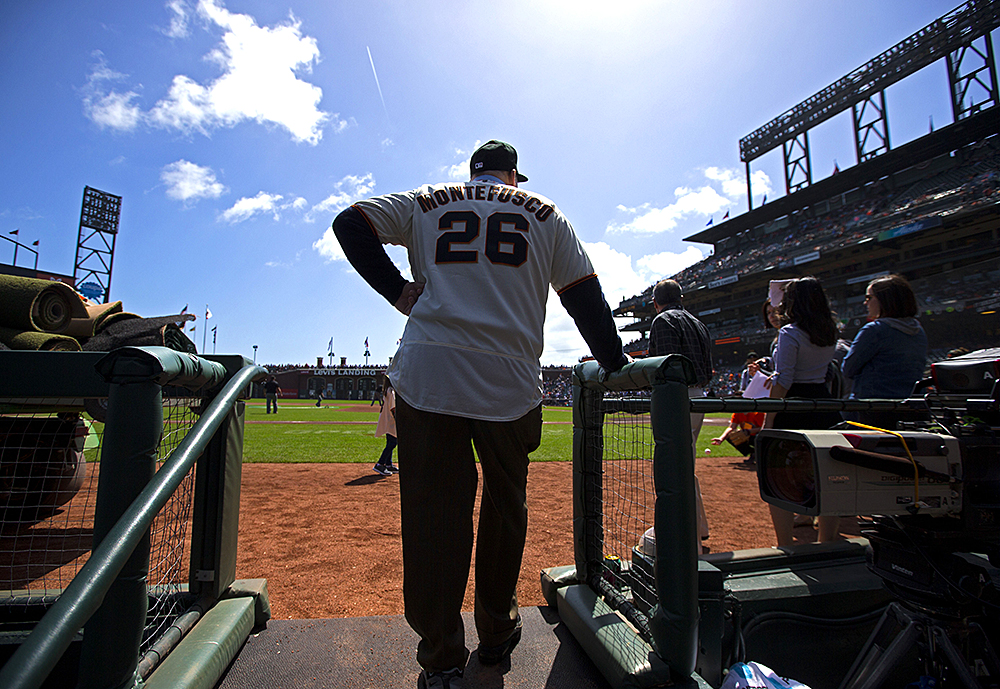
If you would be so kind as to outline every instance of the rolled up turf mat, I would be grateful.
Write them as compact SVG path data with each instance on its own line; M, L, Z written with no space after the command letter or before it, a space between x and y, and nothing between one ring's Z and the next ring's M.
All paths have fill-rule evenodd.
M113 314L107 318L97 334L86 342L83 347L85 351L110 351L122 346L145 346L149 345L166 346L182 352L197 353L194 343L184 335L182 329L177 326L177 322L185 322L191 318L191 314L147 318L135 317L127 319L119 317L125 314Z
M81 351L81 345L76 339L62 334L48 333L33 330L23 331L16 329L0 327L0 341L12 350L59 351Z
M60 282L8 275L0 275L0 325L22 331L35 330L58 334L67 328L72 318L88 318L87 312L82 299L72 288Z
M162 328L163 345L174 350L193 354L197 354L197 348L193 341L186 335L181 327L174 323L169 323Z
M138 314L121 311L118 312L106 314L105 317L95 324L95 335L100 334L116 323L127 320L141 318Z
M110 315L123 312L121 300L105 304L85 304L87 318L73 318L62 333L77 338L88 338L93 336Z

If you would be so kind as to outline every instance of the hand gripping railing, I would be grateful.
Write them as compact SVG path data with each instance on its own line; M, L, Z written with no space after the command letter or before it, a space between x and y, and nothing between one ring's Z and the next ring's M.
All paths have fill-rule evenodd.
M0 687L7 689L38 689L72 642L76 634L98 613L123 570L130 566L134 551L147 535L156 516L179 486L225 421L243 391L252 380L266 373L262 367L246 365L236 373L210 403L197 423L96 545L86 563L0 671ZM221 364L163 348L121 348L98 362L98 370L110 383L108 428L113 424L113 411L149 397L148 391L136 393L132 390L153 385L158 400L160 384L208 386L223 381L226 371ZM136 647L130 674L120 686L137 686L141 684L135 671L139 656ZM121 451L145 453L126 437ZM162 412L156 409L156 421L162 425ZM110 448L106 447L102 465L107 461ZM95 522L95 544L100 529Z

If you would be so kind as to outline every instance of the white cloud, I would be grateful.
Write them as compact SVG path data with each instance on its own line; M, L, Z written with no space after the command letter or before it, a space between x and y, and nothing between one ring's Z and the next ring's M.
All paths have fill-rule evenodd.
M163 167L159 178L167 187L166 194L170 198L184 202L205 198L218 198L227 191L226 187L217 181L215 174L211 168L201 166L182 159Z
M458 181L468 181L470 174L470 165L472 153L478 149L483 142L477 139L471 150L467 151L458 147L455 151L455 155L463 157L460 162L450 165L446 165L442 169L446 179Z
M209 90L183 75L176 75L173 80L169 93L168 99L159 101L148 114L148 119L153 125L187 131L195 130L203 134L208 134L208 129L220 119L214 114Z
M584 242L585 248L592 261L606 299L613 310L624 299L637 295L653 283L701 260L704 256L696 246L687 247L683 253L664 252L645 256L633 261L630 256L615 249L603 242L591 243ZM562 306L554 292L550 290L544 329L545 347L541 361L543 365L564 363L589 354L589 350L576 328L575 324ZM627 342L637 337L639 333L621 333L622 341ZM628 323L631 319L619 319L619 327Z
M334 191L325 199L312 207L304 217L307 222L314 222L318 217L331 221L336 214L356 201L371 196L376 185L372 173L368 173L362 176L348 175L334 185Z
M188 23L189 9L187 3L182 0L169 0L166 4L167 9L171 14L169 27L160 30L165 35L172 38L186 38L189 34Z
M682 253L666 252L643 256L636 261L637 270L643 278L644 285L639 291L660 280L669 277L694 264L704 259L708 255L694 245L689 245Z
M714 167L709 167L702 172L709 183L696 188L679 187L674 190L675 202L662 207L648 203L632 208L619 205L618 210L629 217L625 220L610 223L607 231L615 233L653 234L673 231L681 221L690 218L712 219L715 215L728 210L746 198L746 183L744 178L734 170ZM770 180L764 171L759 170L752 173L752 180L755 196L768 194L771 189Z
M273 27L260 27L250 15L230 13L218 0L199 0L198 11L200 15L224 30L221 44L206 57L223 68L224 74L205 88L182 75L176 77L167 98L158 103L151 114L155 122L184 129L184 123L190 122L194 130L203 131L205 124L216 126L232 126L246 119L283 126L295 139L316 145L322 136L321 128L330 116L317 108L322 96L322 89L297 78L299 73L308 73L319 57L316 39L302 35L300 22L291 14L288 21Z
M309 222L314 222L319 216L325 221L332 222L333 218L341 211L356 201L371 196L376 184L372 174L368 173L362 176L348 175L334 185L334 191L325 199L311 208L304 218ZM332 227L328 226L321 237L313 243L312 247L329 262L347 260L336 237L333 232ZM395 263L401 264L394 258Z
M109 82L123 81L128 75L113 71L107 65L101 52L96 50L93 54L97 61L88 76L86 85L82 89L84 114L100 127L126 131L132 131L142 119L141 109L132 102L140 96L132 89L123 93L113 90L106 90Z
M174 76L168 94L145 113L132 102L139 96L134 92L104 92L103 82L124 77L107 69L102 60L94 69L84 90L84 103L86 115L103 127L132 130L142 121L157 127L206 134L217 127L232 127L246 120L285 128L295 141L317 145L328 123L336 134L351 126L353 121L318 109L323 90L299 77L309 73L320 56L316 39L302 34L300 21L290 14L287 21L271 27L258 26L252 15L230 13L219 0L198 0L197 11L210 28L222 29L221 43L205 57L220 67L222 76L204 85L183 74ZM187 36L188 6L181 0L172 0L166 6L173 14L170 27L163 32L173 37Z
M347 259L331 227L327 227L322 236L317 240L312 245L315 250L329 262L342 261L346 262Z
M756 170L751 173L751 182L755 197L767 196L772 190L771 181L768 175L763 170ZM741 191L745 196L745 185Z
M260 190L255 197L244 197L238 200L233 206L222 213L219 219L232 223L242 222L260 214L271 213L275 221L280 220L281 211L291 208L295 208L297 200L286 203L281 203L283 196L279 194L271 194Z
M732 169L710 167L705 169L705 175L708 179L719 182L721 185L723 194L732 199L745 199L747 191L745 175ZM769 176L763 170L755 170L750 174L755 196L763 196L771 193L771 184Z
M466 181L469 177L470 163L471 153L469 158L462 162L451 165L444 168L446 179L457 181Z

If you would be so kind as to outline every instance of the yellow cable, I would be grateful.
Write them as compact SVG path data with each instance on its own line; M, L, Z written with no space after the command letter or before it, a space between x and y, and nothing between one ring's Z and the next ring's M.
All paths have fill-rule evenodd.
M846 422L851 425L896 436L901 442L914 468L914 504L916 507L919 502L919 477L918 464L914 459L908 448L904 437L898 432L880 428L852 421Z

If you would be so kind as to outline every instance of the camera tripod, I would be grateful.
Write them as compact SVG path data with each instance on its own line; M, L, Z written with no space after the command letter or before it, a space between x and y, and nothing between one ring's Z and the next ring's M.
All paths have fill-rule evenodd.
M925 665L939 670L947 668L955 679L963 689L986 688L1000 684L1000 661L986 633L979 624L962 619L952 618L929 611L910 608L898 602L892 602L888 607L840 686L840 689L876 689L893 676L899 664L914 648ZM970 650L971 658L966 657L960 650L962 646ZM990 680L990 685L979 680Z

